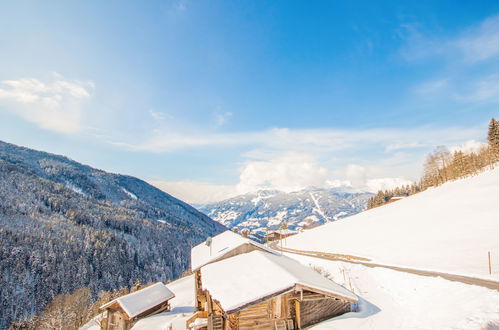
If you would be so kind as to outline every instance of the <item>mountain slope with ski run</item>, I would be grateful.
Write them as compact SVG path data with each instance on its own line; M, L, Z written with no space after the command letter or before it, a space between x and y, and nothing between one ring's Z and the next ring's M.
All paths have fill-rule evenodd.
M393 265L487 278L499 280L499 167L474 176L446 183L441 186L432 188L399 201L366 211L356 215L318 227L287 239L287 247L302 250L344 254L369 258L372 262ZM490 251L492 258L492 275L489 274L487 253Z
M333 221L365 210L368 198L373 195L370 193L357 191L350 188L337 188L327 189L311 188L289 193L272 190L262 190L254 193L250 193L200 207L200 211L205 213L215 220L231 229L246 230L255 238L263 237L267 229L277 229L283 221L292 229L297 229Z

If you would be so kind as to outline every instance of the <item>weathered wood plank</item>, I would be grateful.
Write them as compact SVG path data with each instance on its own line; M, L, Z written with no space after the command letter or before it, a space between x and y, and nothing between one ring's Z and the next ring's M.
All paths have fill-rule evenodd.
M326 298L321 300L306 301L302 301L300 306L301 322L301 327L306 327L313 324L320 322L333 317L350 311L350 303L345 301L338 300L330 298Z
M297 328L300 329L301 329L301 306L300 306L301 304L299 300L294 300L295 302L295 308L296 320Z

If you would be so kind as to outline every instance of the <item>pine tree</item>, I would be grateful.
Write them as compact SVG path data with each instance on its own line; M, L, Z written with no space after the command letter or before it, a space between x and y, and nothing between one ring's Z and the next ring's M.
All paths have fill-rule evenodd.
M494 162L498 160L499 158L499 121L495 120L495 118L491 118L489 125L488 136L487 135L489 145L491 149L493 160Z

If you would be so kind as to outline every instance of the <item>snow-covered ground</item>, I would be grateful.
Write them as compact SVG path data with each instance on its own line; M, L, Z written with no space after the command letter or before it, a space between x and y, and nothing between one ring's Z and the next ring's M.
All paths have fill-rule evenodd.
M339 317L328 320L316 325L311 329L340 329L344 330L363 329L381 330L390 329L416 330L433 329L471 330L478 329L490 330L499 328L499 292L481 287L448 281L440 278L426 277L380 268L371 268L356 264L318 259L317 258L287 254L305 265L318 267L335 282L354 292L360 297L359 301L358 312L345 314ZM177 295L171 301L172 311L145 318L137 322L133 328L135 330L165 330L171 324L173 329L184 329L186 320L191 316L194 309L194 279L192 275L167 284L168 288ZM99 329L97 323L90 323L81 329Z
M368 258L378 263L451 273L499 280L499 168L471 177L447 183L439 187L433 188L393 203L369 210L341 220L318 227L287 239L286 246L295 249L354 255ZM487 254L491 251L493 275L489 276L488 261Z
M499 329L499 292L481 287L449 281L439 278L420 276L378 267L372 268L356 264L334 261L330 261L309 257L289 254L289 256L298 260L304 264L319 267L328 272L334 281L350 289L360 296L359 311L345 314L316 325L311 329L377 329L381 330L390 329L418 330L429 329L443 329L463 330L484 329L488 330Z

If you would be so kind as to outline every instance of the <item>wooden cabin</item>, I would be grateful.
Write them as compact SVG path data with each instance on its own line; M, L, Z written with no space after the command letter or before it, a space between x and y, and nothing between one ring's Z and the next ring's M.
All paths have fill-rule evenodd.
M248 238L242 236L231 231L226 231L213 237L208 241L195 246L191 251L191 268L194 274L195 284L195 293L196 297L200 297L202 283L201 267L222 260L257 250L273 254L277 254L278 252ZM196 303L196 309L201 311L201 301L197 300Z
M145 288L118 298L100 307L100 311L105 311L105 317L101 321L101 329L106 330L129 330L138 319L158 313L165 312L170 310L169 300L176 297L163 283L159 282Z
M290 236L297 234L298 232L293 230L287 229L278 229L280 230L276 230L268 232L265 236L265 240L268 242L272 241L281 240Z
M201 303L200 308L186 323L186 327L191 329L226 330L263 329L301 329L350 311L352 305L358 302L357 296L351 292L313 270L288 257L257 251L245 254L204 266L201 270L203 275L201 289L198 293L198 299Z

